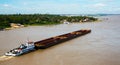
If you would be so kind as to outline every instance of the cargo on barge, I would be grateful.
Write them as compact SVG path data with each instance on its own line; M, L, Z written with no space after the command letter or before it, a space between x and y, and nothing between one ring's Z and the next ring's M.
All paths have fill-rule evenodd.
M35 48L38 49L39 48L40 49L44 49L52 46L66 41L70 40L79 36L81 36L91 32L91 30L79 30L77 31L76 31L69 33L57 36L46 39L40 41L34 42Z

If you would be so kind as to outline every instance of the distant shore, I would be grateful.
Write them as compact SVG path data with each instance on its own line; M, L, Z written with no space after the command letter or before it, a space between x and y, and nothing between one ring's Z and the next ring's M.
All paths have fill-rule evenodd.
M93 17L87 16L65 16L57 15L43 14L15 14L13 15L0 15L0 30L7 30L12 29L19 28L27 26L29 26L33 25L31 26L36 25L34 26L38 25L36 26L41 25L49 25L62 24L66 24L78 22L82 23L83 22L91 22L99 20L98 19ZM12 24L14 25L11 25Z

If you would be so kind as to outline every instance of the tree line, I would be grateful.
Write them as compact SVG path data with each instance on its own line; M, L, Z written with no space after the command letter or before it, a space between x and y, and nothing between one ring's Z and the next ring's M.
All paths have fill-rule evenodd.
M72 23L73 22L81 22L79 21L84 22L88 22L83 20L87 19L89 21L93 21L97 20L97 19L93 17L83 16L65 16L57 15L43 14L10 14L12 15L8 14L10 15L0 15L0 29L3 29L7 27L10 27L10 23L18 23L24 25L39 25L54 24L58 24L66 20L67 21Z

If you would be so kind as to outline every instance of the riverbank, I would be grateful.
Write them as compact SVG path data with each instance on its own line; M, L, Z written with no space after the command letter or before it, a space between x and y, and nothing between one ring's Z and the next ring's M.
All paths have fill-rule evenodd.
M10 26L11 23L24 25L28 26L33 25L49 25L66 23L67 22L68 23L83 22L92 22L97 20L98 19L93 17L87 16L65 16L57 15L43 14L15 14L13 15L0 15L0 29L3 29L8 28L9 30L9 26L11 29L11 24Z

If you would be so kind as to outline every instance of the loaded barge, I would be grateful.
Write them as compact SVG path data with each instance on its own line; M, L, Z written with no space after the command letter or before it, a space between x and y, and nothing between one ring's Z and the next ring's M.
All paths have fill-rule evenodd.
M38 49L44 49L52 46L66 41L70 40L79 36L81 36L91 32L91 30L80 30L76 31L69 33L57 36L46 39L39 41L35 42L34 44L36 49L40 48Z
M66 41L70 40L79 36L81 36L91 32L91 30L80 30L76 31L69 33L57 36L49 38L39 41L34 42L28 41L27 43L23 44L22 44L18 47L13 49L6 53L4 54L7 56L17 56L21 55L25 53L27 53L34 50L40 49L44 49L52 46Z

